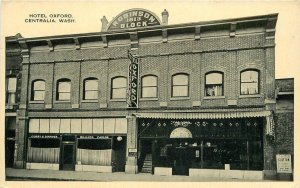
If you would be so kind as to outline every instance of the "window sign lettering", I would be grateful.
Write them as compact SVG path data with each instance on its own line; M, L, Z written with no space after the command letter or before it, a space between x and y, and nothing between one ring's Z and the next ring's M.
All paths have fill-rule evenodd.
M276 155L277 169L277 173L292 173L292 172L291 155L289 154L278 154Z

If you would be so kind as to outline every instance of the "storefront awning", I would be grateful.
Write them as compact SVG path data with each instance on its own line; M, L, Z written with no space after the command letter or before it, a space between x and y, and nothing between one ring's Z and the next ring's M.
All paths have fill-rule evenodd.
M185 113L187 112L181 113L175 112L168 113L162 112L164 113L137 113L134 115L138 118L143 118L162 119L222 119L239 118L258 117L263 117L270 116L272 112L268 111L258 111L254 112L219 112L191 113Z

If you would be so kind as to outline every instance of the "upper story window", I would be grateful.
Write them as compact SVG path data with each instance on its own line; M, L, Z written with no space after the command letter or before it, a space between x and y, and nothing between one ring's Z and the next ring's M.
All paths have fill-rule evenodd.
M86 100L94 100L98 99L98 79L96 78L88 78L84 80L84 88L83 99Z
M180 73L179 74L173 75L172 78L172 97L188 97L189 95L189 76L188 74Z
M16 96L17 82L17 78L15 77L9 77L7 80L7 95L6 102L9 104L15 104L16 102Z
M223 96L223 73L219 72L210 72L212 73L207 73L205 77L205 96Z
M157 93L157 76L151 75L146 75L148 76L143 76L142 79L142 98L156 98L158 96Z
M71 93L71 80L67 79L61 79L57 81L57 91L56 100L63 101L70 101Z
M34 101L43 101L45 96L45 81L43 80L36 80L32 82L31 96L31 100Z
M126 99L127 80L125 77L114 77L113 79L112 77L111 95L111 99Z
M259 71L255 70L246 70L241 72L241 81L240 94L243 95L251 95L258 94L259 92Z

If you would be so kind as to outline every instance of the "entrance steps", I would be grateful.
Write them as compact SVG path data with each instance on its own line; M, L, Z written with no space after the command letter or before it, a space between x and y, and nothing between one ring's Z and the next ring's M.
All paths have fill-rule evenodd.
M144 173L152 173L152 154L146 154L144 162L142 168L141 172Z

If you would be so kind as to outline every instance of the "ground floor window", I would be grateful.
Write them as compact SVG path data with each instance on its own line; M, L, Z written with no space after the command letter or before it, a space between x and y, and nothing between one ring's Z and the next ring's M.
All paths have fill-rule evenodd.
M28 146L27 157L28 155L27 161L33 163L59 163L60 151L60 139L53 138L49 139L51 138L44 139L46 138L30 138L28 141Z

